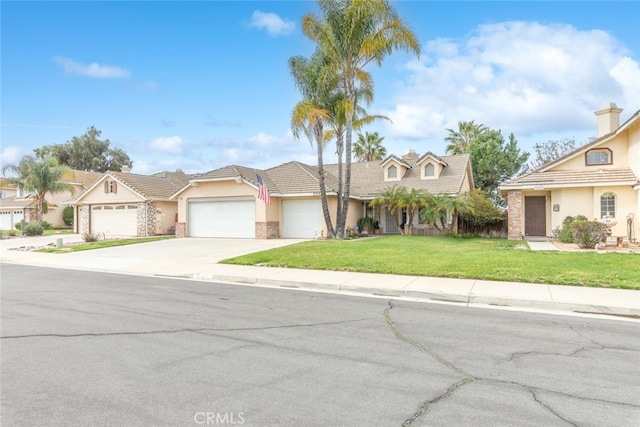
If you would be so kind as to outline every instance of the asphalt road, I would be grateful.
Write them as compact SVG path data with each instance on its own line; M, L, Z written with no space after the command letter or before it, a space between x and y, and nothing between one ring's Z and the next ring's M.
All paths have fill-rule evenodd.
M29 267L1 264L1 388L3 426L49 425L186 426L213 425L277 426L640 426L640 323L634 322L495 310L208 283L203 282Z

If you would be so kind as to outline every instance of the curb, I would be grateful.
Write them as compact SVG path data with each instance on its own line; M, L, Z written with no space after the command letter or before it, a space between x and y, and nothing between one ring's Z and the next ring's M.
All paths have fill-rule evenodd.
M511 298L495 297L483 295L446 293L414 290L396 290L333 284L305 282L295 282L279 280L263 279L254 277L232 276L195 273L191 278L197 280L226 282L234 284L253 285L258 285L288 289L297 289L339 292L347 292L353 294L369 295L396 298L412 298L430 301L464 304L468 306L475 305L485 305L516 308L538 309L571 312L585 314L607 315L640 319L640 308L616 307L557 301L546 301Z

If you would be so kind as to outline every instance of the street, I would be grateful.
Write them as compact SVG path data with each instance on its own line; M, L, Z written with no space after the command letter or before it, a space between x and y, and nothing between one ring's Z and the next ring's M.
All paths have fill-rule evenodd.
M3 263L1 267L1 388L3 426L48 425L129 425L362 426L638 426L640 422L640 322L532 313L253 287L184 280L32 267Z

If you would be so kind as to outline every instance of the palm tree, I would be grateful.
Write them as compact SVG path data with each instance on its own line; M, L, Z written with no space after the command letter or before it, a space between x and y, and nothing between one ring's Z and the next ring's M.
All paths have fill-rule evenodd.
M57 160L53 157L47 157L39 161L31 156L25 156L18 165L9 164L2 166L2 174L5 175L8 171L16 176L6 178L9 183L17 185L35 197L36 203L36 215L37 221L41 222L44 214L48 212L48 206L45 198L47 193L52 194L66 192L74 193L74 189L72 185L62 181L64 175L72 172L70 168L66 166L59 165Z
M443 140L449 144L446 147L446 152L454 155L468 153L470 144L480 135L487 132L489 128L482 124L475 124L473 120L469 122L461 121L458 122L458 130L456 131L452 129L446 129L450 134Z
M388 211L395 219L398 229L401 229L397 213L403 206L403 202L405 197L406 188L395 185L385 189L374 198L370 203L371 206L378 206L385 207Z
M310 59L299 56L289 58L289 67L296 86L301 92L304 99L297 103L292 112L291 127L294 137L299 138L301 133L305 134L313 146L314 140L317 148L319 190L320 188L322 210L329 236L335 239L336 235L329 212L325 182L325 173L323 159L323 152L325 144L325 136L324 125L331 120L327 108L328 100L332 90L336 87L337 82L335 76L330 73L331 69L327 67L326 58L319 51Z
M363 69L371 62L381 65L384 58L397 49L419 53L420 49L416 36L399 18L396 11L387 0L319 0L320 9L323 15L321 20L313 14L304 15L302 26L304 34L318 44L319 49L326 54L340 79L342 91L347 102L345 113L345 158L346 162L344 184L344 199L349 201L351 178L352 146L352 137L357 87L373 90L372 76ZM345 226L348 210L348 202L343 208L340 216L337 221L337 231L341 237Z
M457 195L456 197L448 195L443 195L441 201L442 207L447 211L451 213L451 222L449 225L449 232L453 233L457 233L458 229L458 217L462 214L473 214L474 210L473 202L467 193Z
M387 152L385 147L381 144L384 138L379 136L378 132L370 133L365 131L365 135L359 134L358 139L354 147L354 154L357 161L363 162L368 161L381 160L385 157Z

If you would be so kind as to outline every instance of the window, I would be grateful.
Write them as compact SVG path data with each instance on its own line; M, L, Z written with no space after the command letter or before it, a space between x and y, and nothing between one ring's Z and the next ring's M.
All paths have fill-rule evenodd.
M433 164L429 163L424 168L424 176L427 177L433 177L435 174L435 168Z
M600 201L600 206L601 212L600 217L602 218L606 216L613 217L615 218L615 195L611 193L606 193L601 196Z
M392 165L388 169L388 178L396 178L397 176L397 167Z
M117 185L115 181L111 180L106 180L104 186L104 192L107 193L116 193L117 191Z
M597 165L612 164L612 157L610 149L600 149L598 150L592 150L587 152L586 157L586 165Z

